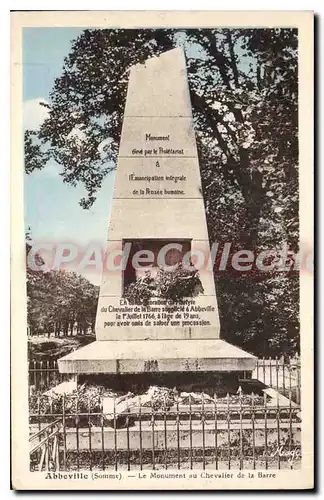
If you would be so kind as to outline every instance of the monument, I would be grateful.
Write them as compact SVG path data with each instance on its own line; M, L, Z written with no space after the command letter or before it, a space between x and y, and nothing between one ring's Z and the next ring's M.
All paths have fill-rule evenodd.
M220 328L213 273L206 263L198 268L199 286L195 293L177 300L160 297L156 290L145 302L139 294L139 301L129 300L127 290L138 283L153 283L164 265L167 273L185 259L194 268L195 257L208 256L210 250L187 77L185 58L182 48L176 48L132 67L130 73L120 144L104 267L102 275L96 322L96 341L58 360L59 372L74 374L81 378L98 375L134 381L136 377L147 380L155 379L163 384L200 379L203 374L209 379L214 375L228 375L233 379L249 377L256 365L256 357L220 339Z

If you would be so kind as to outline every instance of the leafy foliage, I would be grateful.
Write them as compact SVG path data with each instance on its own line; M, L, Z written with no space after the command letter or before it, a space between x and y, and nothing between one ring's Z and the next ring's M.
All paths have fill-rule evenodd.
M47 366L45 363L51 363L72 352L94 341L94 334L86 335L82 334L66 337L51 337L51 340L40 337L35 337L31 336L28 340L28 360L30 363L37 362L43 362L45 367Z
M152 408L156 411L168 411L177 404L188 406L194 405L215 404L215 398L203 392L178 392L176 388L173 389L161 386L150 386L148 390L139 397L130 392L115 392L108 388L102 385L93 385L85 383L79 386L72 392L64 395L60 393L52 392L45 393L37 392L33 393L29 400L29 407L30 413L33 417L40 416L50 416L53 414L79 417L79 425L82 418L81 413L85 418L83 420L84 424L88 425L88 415L92 413L97 413L101 414L103 411L103 398L111 398L115 400L115 404L112 404L112 412L115 406L116 416L138 407L145 408ZM216 398L217 404L226 406L230 404L237 407L241 405L249 406L264 405L264 397L250 394L239 393L239 395L233 394ZM103 414L105 424L111 422L113 414ZM117 403L122 403L127 402L120 410ZM75 420L70 423L74 426Z
M55 336L66 335L73 335L71 333L86 334L89 328L93 330L95 321L99 288L91 283L83 277L73 272L62 270L53 270L46 272L34 271L27 267L27 317L31 335L45 333L49 335L54 332Z
M126 289L124 295L131 304L140 304L147 305L153 296L157 296L171 302L177 303L186 297L193 297L204 291L197 270L189 270L179 265L173 271L168 271L160 268L154 279L148 271L143 278L138 279L134 282L129 284Z
M188 270L180 265L172 271L161 269L160 270L157 276L157 287L158 295L172 302L178 302L187 297L194 297L204 292L199 276L198 270Z
M149 272L142 278L130 283L125 289L124 293L124 297L128 300L130 304L147 305L152 297L156 289L156 286L154 278L152 278Z
M85 209L91 206L104 178L115 166L122 123L129 67L180 44L186 52L188 74L210 241L233 242L236 249L243 248L256 252L270 247L278 250L285 243L294 251L298 250L299 237L298 214L298 40L297 29L203 29L85 30L74 42L64 64L62 75L56 79L50 98L49 115L37 133L26 133L26 172L44 168L49 157L61 165L63 181L72 184L83 183L89 196L79 201ZM299 346L299 281L297 273L265 276L252 272L235 276L221 275L216 277L223 338L245 347L257 354L293 354Z

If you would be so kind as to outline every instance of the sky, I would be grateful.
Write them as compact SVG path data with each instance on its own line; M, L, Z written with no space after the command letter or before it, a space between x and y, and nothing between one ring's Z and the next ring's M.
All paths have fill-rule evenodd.
M37 171L25 176L25 228L31 227L32 241L58 243L75 243L84 248L93 243L100 244L103 248L107 237L107 233L114 178L114 173L109 174L105 180L94 204L91 209L85 210L80 207L79 200L86 194L84 189L81 185L75 188L64 183L59 174L60 168L52 161L43 171ZM46 115L46 109L39 105L40 101L49 101L49 95L54 83L55 78L61 75L64 59L69 53L72 41L82 32L82 28L25 28L23 42L23 89L24 111L24 128L37 128L42 122ZM92 283L99 284L100 278L97 272L89 270L83 273Z

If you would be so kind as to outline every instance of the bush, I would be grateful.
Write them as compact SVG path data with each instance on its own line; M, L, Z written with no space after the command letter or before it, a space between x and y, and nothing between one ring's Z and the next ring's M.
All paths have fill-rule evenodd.
M147 305L153 296L157 296L165 299L171 302L178 302L187 297L194 297L204 292L202 284L199 275L198 270L189 270L180 264L173 271L167 271L163 269L159 269L157 276L153 278L149 270L144 277L139 279L127 286L124 295L131 304L138 304Z
M155 281L151 276L149 271L143 278L139 279L134 282L130 283L126 288L124 294L125 297L129 302L131 304L147 305L153 295L156 288Z
M204 291L200 280L198 271L196 270L191 271L180 265L173 271L167 271L160 269L156 279L157 285L158 295L172 302L177 302L186 297L195 297Z

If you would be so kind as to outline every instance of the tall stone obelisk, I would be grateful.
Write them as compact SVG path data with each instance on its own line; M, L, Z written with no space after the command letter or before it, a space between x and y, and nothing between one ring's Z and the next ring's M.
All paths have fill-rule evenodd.
M157 252L167 245L178 244L193 255L209 257L209 243L187 78L185 58L182 48L176 48L132 67L130 73L120 144L108 237L105 266L102 276L96 323L96 342L80 349L59 360L59 371L69 373L111 373L120 374L150 372L251 371L255 365L255 357L219 339L220 328L213 272L204 265L199 270L203 293L179 303L172 307L160 300L152 300L150 305L130 305L124 297L125 282L137 278L133 271L123 267L118 256L128 243L132 248L151 249Z

